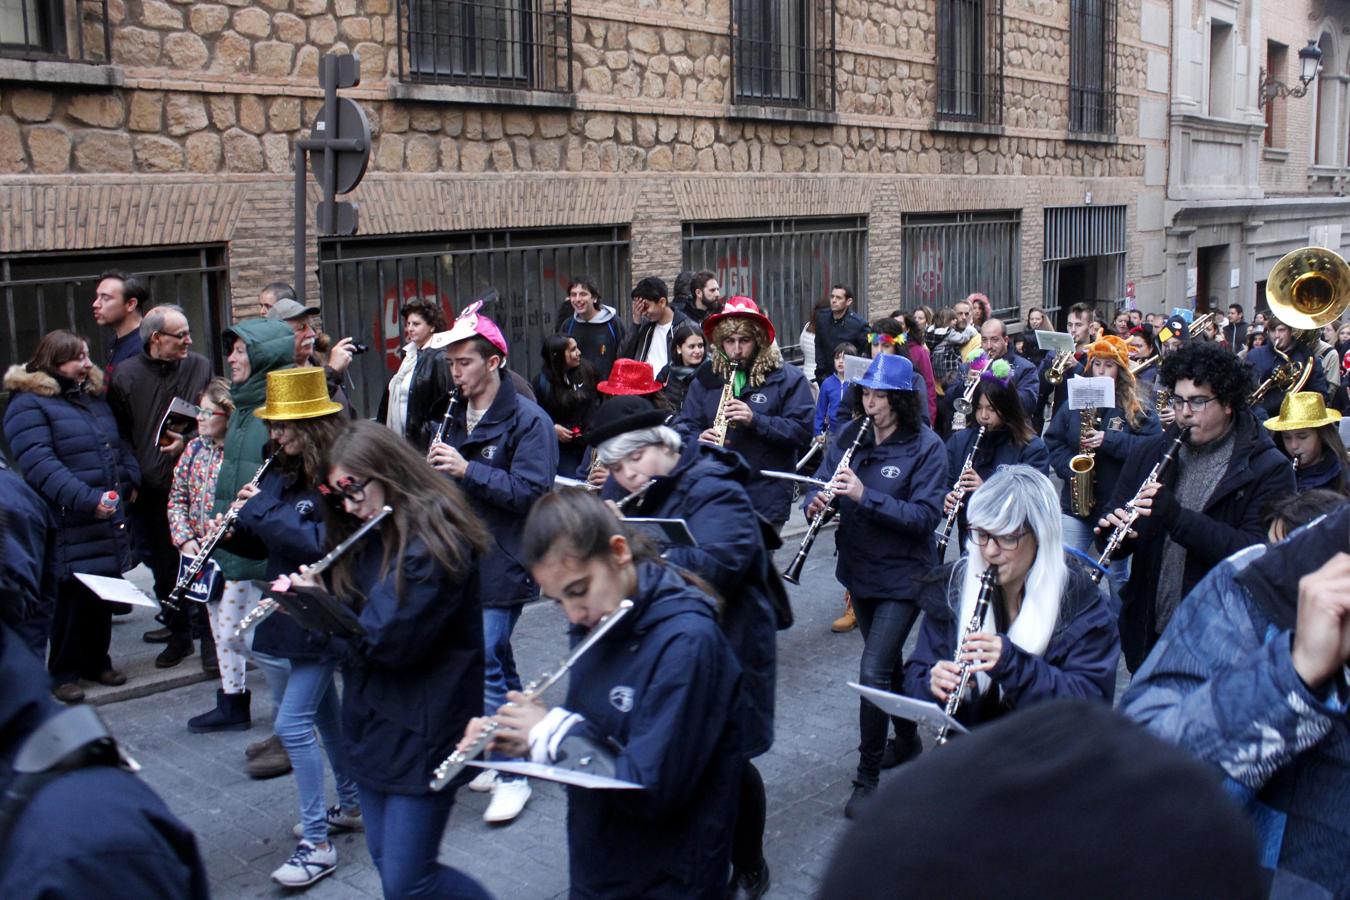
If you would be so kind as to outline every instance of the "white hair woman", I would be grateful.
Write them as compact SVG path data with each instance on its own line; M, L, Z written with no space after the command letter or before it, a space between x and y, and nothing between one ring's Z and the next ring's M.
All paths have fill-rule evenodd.
M1023 464L1001 467L970 499L968 555L942 568L924 587L919 598L925 614L916 650L905 666L905 693L944 704L959 683L960 660L968 662L975 677L968 682L969 695L963 698L956 718L971 727L1037 702L1066 697L1113 700L1120 645L1114 611L1083 565L1065 555L1056 492L1046 475ZM983 573L992 566L998 567L986 616L967 635Z

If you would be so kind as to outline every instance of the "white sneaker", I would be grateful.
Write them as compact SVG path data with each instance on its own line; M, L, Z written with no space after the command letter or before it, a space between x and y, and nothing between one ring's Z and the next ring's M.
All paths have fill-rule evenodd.
M519 778L517 779L498 779L492 789L492 800L483 815L483 820L488 823L498 824L512 821L520 814L532 793L527 779Z
M477 792L487 792L492 790L496 782L497 774L495 770L489 769L482 769L475 778L468 783L469 790Z
M327 849L322 850L307 841L302 840L290 858L281 866L271 873L272 880L285 887L291 888L308 886L336 870L336 850L331 841Z

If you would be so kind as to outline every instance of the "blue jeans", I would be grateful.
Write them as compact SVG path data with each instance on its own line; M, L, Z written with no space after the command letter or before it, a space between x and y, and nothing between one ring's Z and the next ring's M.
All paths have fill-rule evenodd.
M274 716L280 710L291 671L291 660L251 650L252 629L249 633L250 654L253 661L263 673L264 680L273 698Z
M506 701L507 691L520 691L522 686L517 672L510 642L511 635L523 609L523 604L504 608L484 608L482 612L485 648L484 697L485 716L493 716ZM492 751L489 758L496 761L506 760L512 758Z
M292 660L283 698L276 716L275 729L292 762L299 796L301 821L305 840L317 844L328 841L326 812L323 755L315 738L315 727L319 729L334 775L340 804L345 808L356 808L360 802L358 787L350 775L340 726L338 700L333 679L336 661Z
M437 863L439 846L455 798L453 791L420 795L390 794L362 785L360 791L367 845L373 861L380 875L384 896L389 900L414 897L462 898L466 900L489 900L490 896L478 881L453 868Z
M864 647L859 669L859 681L862 685L898 693L902 683L903 646L920 612L917 604L909 601L868 599L854 596L853 606L864 641ZM877 786L888 730L888 715L866 699L860 699L859 716L860 732L858 782L873 786ZM896 719L897 736L915 728L914 723Z

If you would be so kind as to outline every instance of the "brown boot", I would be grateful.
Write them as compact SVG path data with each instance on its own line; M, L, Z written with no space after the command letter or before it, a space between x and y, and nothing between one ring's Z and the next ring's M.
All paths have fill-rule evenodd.
M832 623L831 630L835 633L846 633L854 630L857 624L856 616L854 611L850 593L846 592L845 597L845 601L846 607L844 613Z
M247 745L244 752L247 759L251 760L262 754L270 749L275 745L280 746L280 740L275 733L263 740L252 742Z
M257 779L265 779L281 776L289 773L292 769L292 765L288 755L280 740L276 740L273 744L261 753L248 761L246 768L247 774L251 777Z

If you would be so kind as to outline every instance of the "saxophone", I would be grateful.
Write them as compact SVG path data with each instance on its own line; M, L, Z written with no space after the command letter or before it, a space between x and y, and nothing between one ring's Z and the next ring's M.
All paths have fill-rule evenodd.
M728 433L731 424L727 417L727 408L730 401L735 398L734 379L739 367L738 360L729 360L730 365L718 406L711 428L716 436L715 445L720 446L725 446Z
M982 627L990 602L992 590L998 579L998 566L990 565L980 577L980 586L971 617L958 637L954 661L959 667L960 673L958 687L949 694L944 711L947 717L954 717L969 683L971 662L962 658L964 646L968 639ZM948 741L949 724L945 722L936 737L937 744L944 744Z
M1080 411L1080 453L1073 456L1069 462L1071 473L1071 509L1074 516L1081 518L1090 516L1094 505L1094 475L1095 463L1094 452L1085 448L1085 441L1096 428L1096 408L1085 408Z

